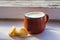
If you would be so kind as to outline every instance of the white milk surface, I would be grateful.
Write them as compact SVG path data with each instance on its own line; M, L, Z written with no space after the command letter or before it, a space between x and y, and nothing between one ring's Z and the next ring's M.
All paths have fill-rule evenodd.
M27 13L25 16L32 18L39 18L44 16L46 15L42 12L29 12L31 13Z

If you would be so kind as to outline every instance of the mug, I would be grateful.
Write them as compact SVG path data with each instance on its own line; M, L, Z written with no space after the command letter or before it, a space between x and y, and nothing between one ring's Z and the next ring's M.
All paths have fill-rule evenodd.
M43 32L44 30L49 17L48 16L48 15L43 12L28 12L30 13L26 13L24 19L24 26L30 34L38 34Z

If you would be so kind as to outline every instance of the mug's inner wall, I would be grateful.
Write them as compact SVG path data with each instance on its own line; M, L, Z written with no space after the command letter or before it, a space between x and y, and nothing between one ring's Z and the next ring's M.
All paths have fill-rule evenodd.
M41 12L30 12L25 14L26 17L35 18L39 18L45 16L45 13Z

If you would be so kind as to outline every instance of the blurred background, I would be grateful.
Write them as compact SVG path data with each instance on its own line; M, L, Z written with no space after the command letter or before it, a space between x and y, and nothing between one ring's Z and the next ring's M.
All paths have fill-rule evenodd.
M1 0L0 3L0 18L3 19L23 19L24 18L24 14L28 12L37 11L41 11L47 13L49 15L49 19L53 19L58 20L60 19L60 1L58 0L37 0L39 1L35 0Z

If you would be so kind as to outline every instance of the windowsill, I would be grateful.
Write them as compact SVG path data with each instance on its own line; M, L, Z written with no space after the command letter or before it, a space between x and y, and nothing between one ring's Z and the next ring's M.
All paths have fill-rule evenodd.
M60 8L60 2L58 1L53 2L52 0L52 2L50 1L51 2L45 1L0 1L0 7L42 7L55 8ZM48 6L50 5L59 5L57 6Z
M57 22L48 22L45 28L44 32L43 32L40 34L34 36L34 35L29 37L23 38L14 37L14 38L9 37L8 32L9 32L9 28L10 30L12 26L16 26L17 29L21 27L24 27L24 22L22 21L10 20L0 20L0 39L3 40L3 39L6 40L18 40L22 39L25 40L23 39L28 40L28 39L35 40L33 39L38 40L42 40L40 39L44 40L48 40L46 39L50 40L54 40L52 39L56 40L60 40L60 22L55 21Z

